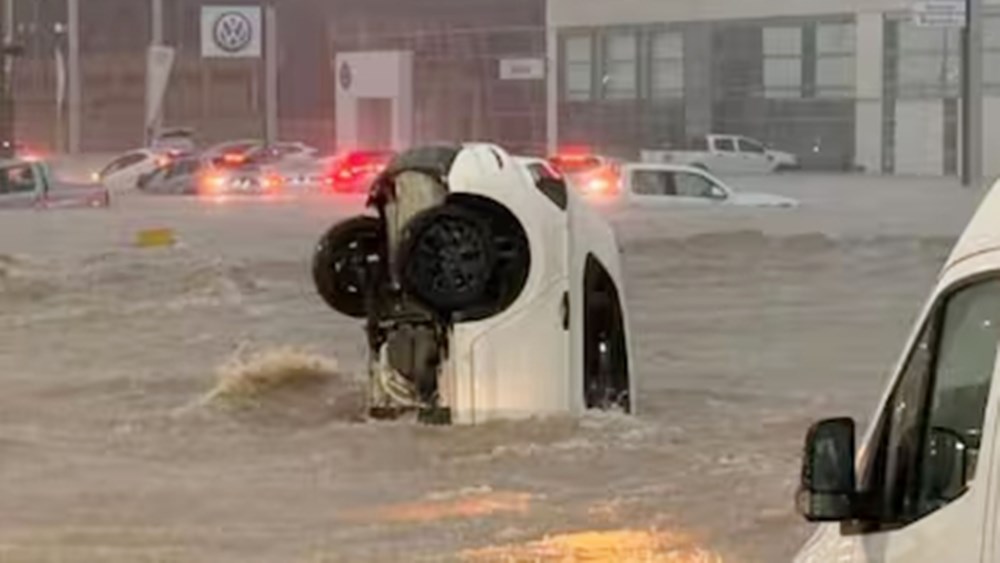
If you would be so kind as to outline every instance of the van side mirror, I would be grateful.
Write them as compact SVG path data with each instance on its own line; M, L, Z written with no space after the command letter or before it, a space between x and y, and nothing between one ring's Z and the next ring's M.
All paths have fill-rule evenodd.
M801 484L796 496L797 509L808 521L843 521L852 519L855 515L856 480L855 467L855 422L849 418L835 418L814 424L807 435L802 463Z

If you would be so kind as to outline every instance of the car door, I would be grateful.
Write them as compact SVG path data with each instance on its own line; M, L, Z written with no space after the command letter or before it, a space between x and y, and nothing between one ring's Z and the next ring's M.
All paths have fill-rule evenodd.
M720 136L711 138L712 152L707 167L710 170L714 173L743 173L747 172L746 165L738 151L735 139L731 137L723 136Z
M640 206L700 206L711 205L725 200L726 192L704 175L692 171L639 168L630 171L630 202Z
M741 137L737 139L737 146L740 160L742 164L743 171L750 173L767 173L772 171L775 165L764 146L760 143L751 139Z
M41 188L39 180L30 163L21 163L3 167L0 171L0 208L32 208L40 204Z
M136 151L122 156L114 160L101 171L99 176L105 187L111 190L123 190L136 188L140 176L152 170L155 165L152 155L141 151Z
M842 525L839 541L851 543L855 563L899 563L978 562L982 559L996 420L996 392L992 384L997 367L998 340L1000 336L1000 276L995 274L956 285L932 306L883 405L872 432L860 457L859 499L867 514L865 522Z

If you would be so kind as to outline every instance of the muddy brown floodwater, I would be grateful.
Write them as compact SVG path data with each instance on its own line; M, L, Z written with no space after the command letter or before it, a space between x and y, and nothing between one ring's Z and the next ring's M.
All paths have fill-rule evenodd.
M867 416L937 270L980 194L928 180L785 176L743 182L803 199L798 210L627 211L613 214L626 248L627 290L639 379L639 417L606 414L447 428L360 421L363 341L358 325L327 310L311 289L307 265L312 245L327 224L360 208L357 201L236 202L210 207L194 201L124 196L110 212L5 213L0 219L0 561L221 562L420 561L555 561L770 562L788 560L810 532L791 510L801 441L810 420L827 415ZM139 228L173 228L180 243L173 248L137 249L130 244Z

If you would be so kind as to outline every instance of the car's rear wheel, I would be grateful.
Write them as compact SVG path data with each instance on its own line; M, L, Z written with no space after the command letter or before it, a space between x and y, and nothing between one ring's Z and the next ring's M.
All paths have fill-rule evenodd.
M488 223L480 214L457 205L445 205L427 210L413 218L405 228L399 251L399 273L401 282L405 290L434 311L445 315L480 305L486 299L497 258L497 249Z

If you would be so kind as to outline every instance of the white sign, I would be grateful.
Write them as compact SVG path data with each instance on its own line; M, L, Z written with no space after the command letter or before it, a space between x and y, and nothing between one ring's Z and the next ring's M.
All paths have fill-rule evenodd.
M912 5L913 22L920 26L937 27L964 27L966 23L966 0L919 0Z
M241 58L260 58L262 50L262 18L260 6L201 6L201 47L202 57Z
M521 58L517 59L501 59L499 68L500 80L537 80L545 78L545 63L544 59L536 58Z
M147 58L146 128L154 126L161 112L162 105L175 59L175 50L170 47L156 45L149 47Z

